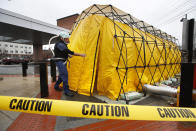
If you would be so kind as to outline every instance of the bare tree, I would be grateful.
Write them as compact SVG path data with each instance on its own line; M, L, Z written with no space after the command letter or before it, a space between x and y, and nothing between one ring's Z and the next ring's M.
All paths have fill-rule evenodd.
M1 48L0 57L1 59L7 56L8 54L8 52L7 52L5 47L3 47Z

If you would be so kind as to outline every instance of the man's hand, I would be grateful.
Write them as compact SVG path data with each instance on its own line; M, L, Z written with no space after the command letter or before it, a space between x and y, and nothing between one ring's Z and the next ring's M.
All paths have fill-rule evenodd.
M86 54L81 54L81 57L86 57Z
M68 54L68 57L71 58L72 58L72 55Z
M74 53L75 57L76 56L86 57L86 54Z

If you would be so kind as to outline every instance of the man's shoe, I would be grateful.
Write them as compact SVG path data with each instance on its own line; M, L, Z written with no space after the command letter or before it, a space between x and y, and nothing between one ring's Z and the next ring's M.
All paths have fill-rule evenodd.
M73 97L75 95L71 92L65 92L65 95L71 97Z
M57 91L62 91L64 89L58 88L53 88Z
M71 90L69 90L71 93L76 94L76 92Z

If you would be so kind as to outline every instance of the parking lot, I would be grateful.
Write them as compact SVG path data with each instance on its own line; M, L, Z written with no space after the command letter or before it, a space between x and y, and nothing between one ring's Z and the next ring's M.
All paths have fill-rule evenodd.
M22 64L7 65L2 65L1 63L0 68L0 75L22 75ZM34 75L34 68L39 66L37 65L28 65L27 74L28 75ZM48 66L48 74L50 74L50 66Z

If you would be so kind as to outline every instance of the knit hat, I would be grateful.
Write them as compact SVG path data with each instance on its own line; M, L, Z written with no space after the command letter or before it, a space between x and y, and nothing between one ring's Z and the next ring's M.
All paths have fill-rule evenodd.
M69 38L69 36L70 36L68 32L62 31L64 32L60 32L59 36L63 38Z

